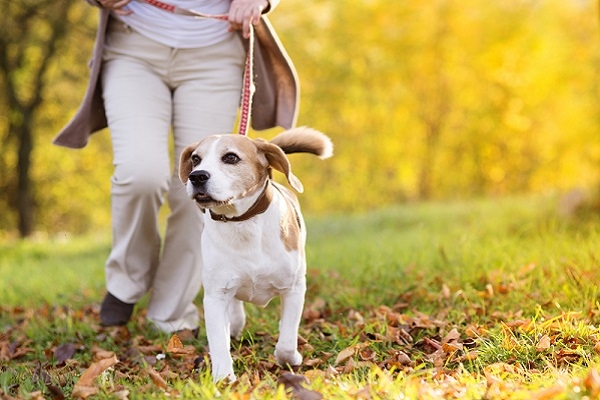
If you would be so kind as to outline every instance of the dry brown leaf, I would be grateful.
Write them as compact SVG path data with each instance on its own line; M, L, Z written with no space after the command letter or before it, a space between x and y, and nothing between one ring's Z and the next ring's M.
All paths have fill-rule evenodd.
M183 356L184 355L190 355L194 354L196 350L194 346L190 345L187 345L182 348L174 348L170 353L173 355Z
M88 368L82 375L76 383L75 386L81 386L88 387L93 386L94 380L103 372L108 368L115 365L118 361L115 355L111 358L103 359L97 362L92 363Z
M341 351L338 354L334 363L336 366L342 363L351 357L355 355L357 349L357 345L353 345L351 346L346 348Z
M75 398L80 398L85 399L90 396L97 394L99 390L98 388L90 386L81 386L75 385L72 392L72 397Z
M156 353L160 353L163 351L163 347L160 345L145 345L141 346L142 345L134 347L139 351L144 354Z
M93 386L95 379L108 368L119 362L114 354L112 358L107 358L91 364L85 372L82 375L76 383L73 389L72 396L79 398L86 398L97 393L98 389Z
M326 303L324 299L318 297L312 304L308 304L305 308L303 314L303 318L309 322L315 321L323 316L323 313L326 307Z
M56 360L58 364L63 364L67 360L72 358L76 350L74 343L63 343L57 347L54 351L53 355Z
M300 400L319 400L323 398L322 394L313 390L307 389L304 385L309 383L306 377L299 375L291 373L285 373L278 378L278 384L284 386L287 390L291 390L294 397Z
M325 361L320 358L315 358L313 359L306 360L302 363L306 366L309 367L315 367L323 363Z
M402 351L398 351L396 355L396 359L400 364L405 365L410 365L413 363L409 356L404 352Z
M181 349L184 347L177 333L174 333L171 337L168 343L167 348L167 352L174 352L175 349Z
M551 344L551 340L549 336L545 335L543 335L540 339L536 345L536 349L538 352L542 352L549 349Z
M453 353L459 350L461 350L463 349L463 345L459 343L444 343L442 346L442 350L446 353Z
M50 394L50 398L53 400L64 400L65 398L64 393L63 393L61 388L55 385L51 384L46 384L46 387Z
M473 350L461 356L456 359L457 362L471 361L475 360L478 356L478 352L477 350Z
M161 375L155 370L151 367L147 367L147 371L153 383L158 387L164 390L168 390L168 385Z
M349 357L345 365L344 365L341 371L341 372L345 374L348 374L354 371L357 367L357 365L353 358Z
M441 343L442 345L448 343L456 341L459 339L461 335L460 334L456 328L454 328L449 332L447 333L445 337L441 340Z
M99 360L104 359L111 358L115 356L115 353L112 351L108 351L101 348L97 346L93 346L91 351L93 355L94 359Z

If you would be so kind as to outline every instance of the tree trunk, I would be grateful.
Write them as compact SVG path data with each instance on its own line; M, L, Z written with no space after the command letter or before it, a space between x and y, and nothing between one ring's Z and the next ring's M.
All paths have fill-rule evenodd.
M31 155L33 148L33 137L29 119L26 115L18 133L18 152L17 171L18 177L16 199L16 208L18 215L18 225L20 237L24 238L28 236L32 233L33 223L33 211L34 207L31 180L30 175Z

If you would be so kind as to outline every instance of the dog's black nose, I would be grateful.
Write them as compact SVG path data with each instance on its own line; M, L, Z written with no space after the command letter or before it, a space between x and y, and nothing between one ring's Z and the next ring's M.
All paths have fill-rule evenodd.
M189 174L188 178L192 183L192 184L196 186L200 186L204 184L208 181L210 177L210 173L207 171L203 170L199 170L197 171L193 171Z

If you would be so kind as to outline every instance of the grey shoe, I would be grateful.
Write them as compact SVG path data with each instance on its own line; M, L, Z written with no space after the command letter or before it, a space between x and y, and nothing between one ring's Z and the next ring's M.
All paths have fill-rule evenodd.
M125 325L130 320L135 304L129 304L123 302L108 292L103 300L100 311L101 326L118 326Z

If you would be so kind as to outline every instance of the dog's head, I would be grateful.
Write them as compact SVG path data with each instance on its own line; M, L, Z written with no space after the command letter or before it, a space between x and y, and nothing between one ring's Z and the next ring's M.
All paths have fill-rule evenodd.
M278 146L260 139L256 140L240 135L227 134L210 136L186 148L181 152L179 167L179 178L186 186L187 193L202 208L211 208L230 204L234 201L250 195L263 188L265 182L269 177L271 168L283 173L292 187L299 192L303 192L303 186L296 176L292 174L290 163L282 149Z

